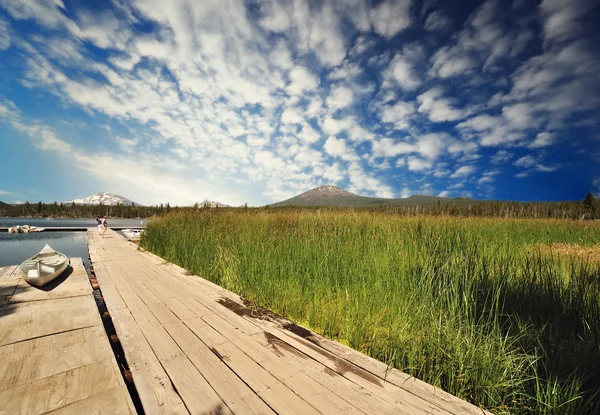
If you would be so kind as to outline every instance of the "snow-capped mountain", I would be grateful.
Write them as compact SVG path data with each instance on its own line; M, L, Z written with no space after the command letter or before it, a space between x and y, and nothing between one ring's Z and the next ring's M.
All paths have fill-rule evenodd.
M80 199L75 199L64 202L66 204L70 204L72 203L86 205L96 205L100 204L114 206L118 204L127 205L132 205L134 202L128 199L118 195L110 193L104 192L100 192L90 196Z
M219 202L214 201L210 201L206 199L202 202L198 203L198 207L208 207L212 208L221 207L230 207L227 205L223 204Z

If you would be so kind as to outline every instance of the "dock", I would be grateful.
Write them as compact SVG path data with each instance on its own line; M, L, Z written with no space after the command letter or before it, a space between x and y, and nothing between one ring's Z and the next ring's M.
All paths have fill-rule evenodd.
M113 352L94 298L92 288L81 258L71 258L71 266L58 278L42 288L32 287L22 279L16 265L0 268L0 414L136 414L135 408Z
M87 227L37 227L34 229L28 229L27 233L48 232L87 232L89 228ZM119 226L117 227L109 227L109 229L118 230L129 229L133 229L140 230L145 228L138 226L131 226L129 227ZM8 232L11 227L0 227L0 232ZM23 231L19 233L24 233Z
M449 415L487 413L482 409L339 343L327 339L288 320L255 306L249 301L142 249L110 229L102 239L95 230L88 230L89 251L94 274L120 341L145 414L427 414Z

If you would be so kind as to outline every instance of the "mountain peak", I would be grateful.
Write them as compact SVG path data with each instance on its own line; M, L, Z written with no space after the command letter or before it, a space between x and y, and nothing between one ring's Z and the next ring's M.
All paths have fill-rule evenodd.
M328 200L333 199L337 199L349 197L355 197L356 195L336 186L332 185L325 185L310 190L301 194L295 197L301 200L308 201Z
M95 194L81 199L75 199L64 202L66 204L70 204L72 203L86 205L98 205L100 204L114 206L118 204L126 205L130 205L134 204L134 202L122 196L107 192L99 192Z
M204 200L204 201L198 204L198 207L208 207L212 208L223 207L229 207L229 206L219 202L213 201L211 201L207 199Z

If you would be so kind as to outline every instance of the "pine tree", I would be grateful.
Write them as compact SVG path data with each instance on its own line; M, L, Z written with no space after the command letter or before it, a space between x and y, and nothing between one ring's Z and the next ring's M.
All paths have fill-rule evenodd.
M588 193L583 201L583 204L585 209L592 219L595 216L596 212L596 200L594 196L591 192L588 192Z

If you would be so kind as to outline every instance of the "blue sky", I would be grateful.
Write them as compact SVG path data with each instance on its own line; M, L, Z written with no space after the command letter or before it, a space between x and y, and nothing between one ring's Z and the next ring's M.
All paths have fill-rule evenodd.
M259 205L278 201L320 185L334 184L358 194L383 197L402 197L418 194L513 200L581 200L589 190L600 196L600 34L598 1L584 0L503 1L331 0L244 1L240 0L144 0L124 1L0 0L0 199L8 202L69 200L102 191L115 192L143 204L169 203L184 205L208 199L235 205Z

